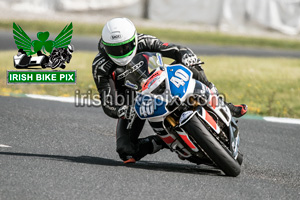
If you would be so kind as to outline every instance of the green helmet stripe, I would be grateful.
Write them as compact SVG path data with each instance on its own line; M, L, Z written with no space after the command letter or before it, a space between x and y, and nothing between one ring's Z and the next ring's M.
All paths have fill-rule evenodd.
M107 43L102 40L102 43L107 46L120 46L128 43L134 40L135 38L136 33L135 35L134 33L133 37L123 42L117 43Z

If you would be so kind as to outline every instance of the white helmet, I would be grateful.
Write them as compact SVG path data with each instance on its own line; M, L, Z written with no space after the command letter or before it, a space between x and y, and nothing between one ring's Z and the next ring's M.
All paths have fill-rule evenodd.
M128 64L132 59L135 55L137 50L137 34L136 29L133 23L129 19L125 18L114 18L107 22L102 31L102 43L106 52L113 62L120 66L124 66Z

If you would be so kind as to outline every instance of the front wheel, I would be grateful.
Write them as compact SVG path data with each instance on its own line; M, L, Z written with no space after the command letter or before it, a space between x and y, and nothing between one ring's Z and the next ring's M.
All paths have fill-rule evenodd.
M207 155L226 175L235 177L239 175L241 171L241 167L238 161L237 161L229 154L228 150L224 149L222 145L216 139L206 128L202 123L197 117L195 114L187 123L182 126L186 133L190 135Z

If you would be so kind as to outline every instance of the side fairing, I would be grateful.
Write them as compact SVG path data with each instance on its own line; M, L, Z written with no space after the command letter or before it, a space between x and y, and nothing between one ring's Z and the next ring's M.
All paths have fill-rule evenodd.
M184 66L180 65L165 66L165 71L158 74L161 78L156 80L152 87L146 84L149 87L145 87L143 91L136 97L135 108L137 115L142 119L158 119L168 114L170 112L166 108L166 106L171 99L176 96L180 97L181 102L185 101L185 100L188 95L193 93L195 86L195 81L192 77L192 72ZM156 87L164 81L165 80L166 87L165 91L161 94L157 95L152 94Z

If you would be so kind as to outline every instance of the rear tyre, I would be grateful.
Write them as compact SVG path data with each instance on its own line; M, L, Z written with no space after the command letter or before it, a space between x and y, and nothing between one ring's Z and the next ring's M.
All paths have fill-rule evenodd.
M224 149L222 146L215 138L206 128L202 123L197 117L195 114L187 123L182 126L182 127L186 132L188 134L192 137L214 163L228 176L232 176L235 177L239 175L241 171L241 167L238 161L233 158L229 153L228 150Z

